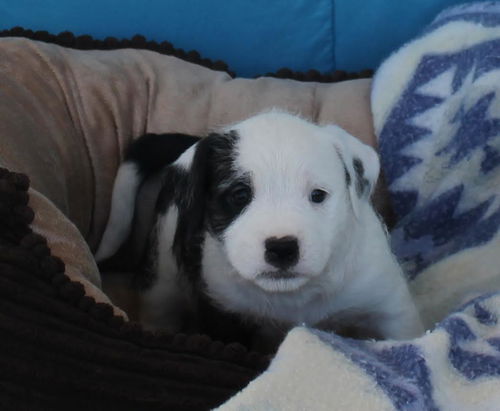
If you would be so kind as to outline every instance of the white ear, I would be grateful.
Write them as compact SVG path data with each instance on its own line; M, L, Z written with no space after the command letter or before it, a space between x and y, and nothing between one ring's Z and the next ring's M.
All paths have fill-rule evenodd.
M380 168L380 164L378 156L374 149L348 133L340 127L333 125L324 126L333 136L336 147L346 168L346 173L348 173L348 187L351 200L355 214L358 215L359 209L358 205L360 201L369 201L379 175Z

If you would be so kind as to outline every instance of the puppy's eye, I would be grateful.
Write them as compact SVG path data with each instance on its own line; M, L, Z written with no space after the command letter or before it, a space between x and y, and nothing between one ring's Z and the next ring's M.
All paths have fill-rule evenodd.
M328 193L326 191L319 189L314 189L310 194L310 201L314 203L322 203L326 198Z
M250 202L252 195L250 187L243 185L237 185L229 194L229 200L231 204L237 207L242 207L246 205Z

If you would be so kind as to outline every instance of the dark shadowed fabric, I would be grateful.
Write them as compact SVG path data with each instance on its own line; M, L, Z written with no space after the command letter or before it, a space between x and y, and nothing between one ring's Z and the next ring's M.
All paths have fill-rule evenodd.
M99 303L86 296L82 285L71 281L65 274L65 267L61 260L52 256L45 239L31 230L29 225L35 215L28 205L27 190L30 183L26 176L0 169L0 351L0 410L38 409L147 410L205 410L220 404L246 385L266 367L267 359L259 354L247 352L240 344L224 345L203 336L168 335L145 333L136 325L114 315L111 305Z

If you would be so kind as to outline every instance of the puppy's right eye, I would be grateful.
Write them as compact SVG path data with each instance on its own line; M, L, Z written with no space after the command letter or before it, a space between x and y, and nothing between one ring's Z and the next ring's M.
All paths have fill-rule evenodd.
M238 185L231 190L229 194L228 199L233 206L238 207L243 207L249 203L251 199L252 195L251 188L245 185Z
M325 191L320 189L316 189L312 191L310 195L310 201L312 201L314 203L322 203L326 198L328 193Z

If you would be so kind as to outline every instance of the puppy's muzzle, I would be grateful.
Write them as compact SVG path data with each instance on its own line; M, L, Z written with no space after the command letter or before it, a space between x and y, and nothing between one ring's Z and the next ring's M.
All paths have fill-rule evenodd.
M265 240L265 261L273 266L282 270L285 270L293 266L298 262L299 256L299 247L297 238L292 236L286 236L281 238L272 237Z

